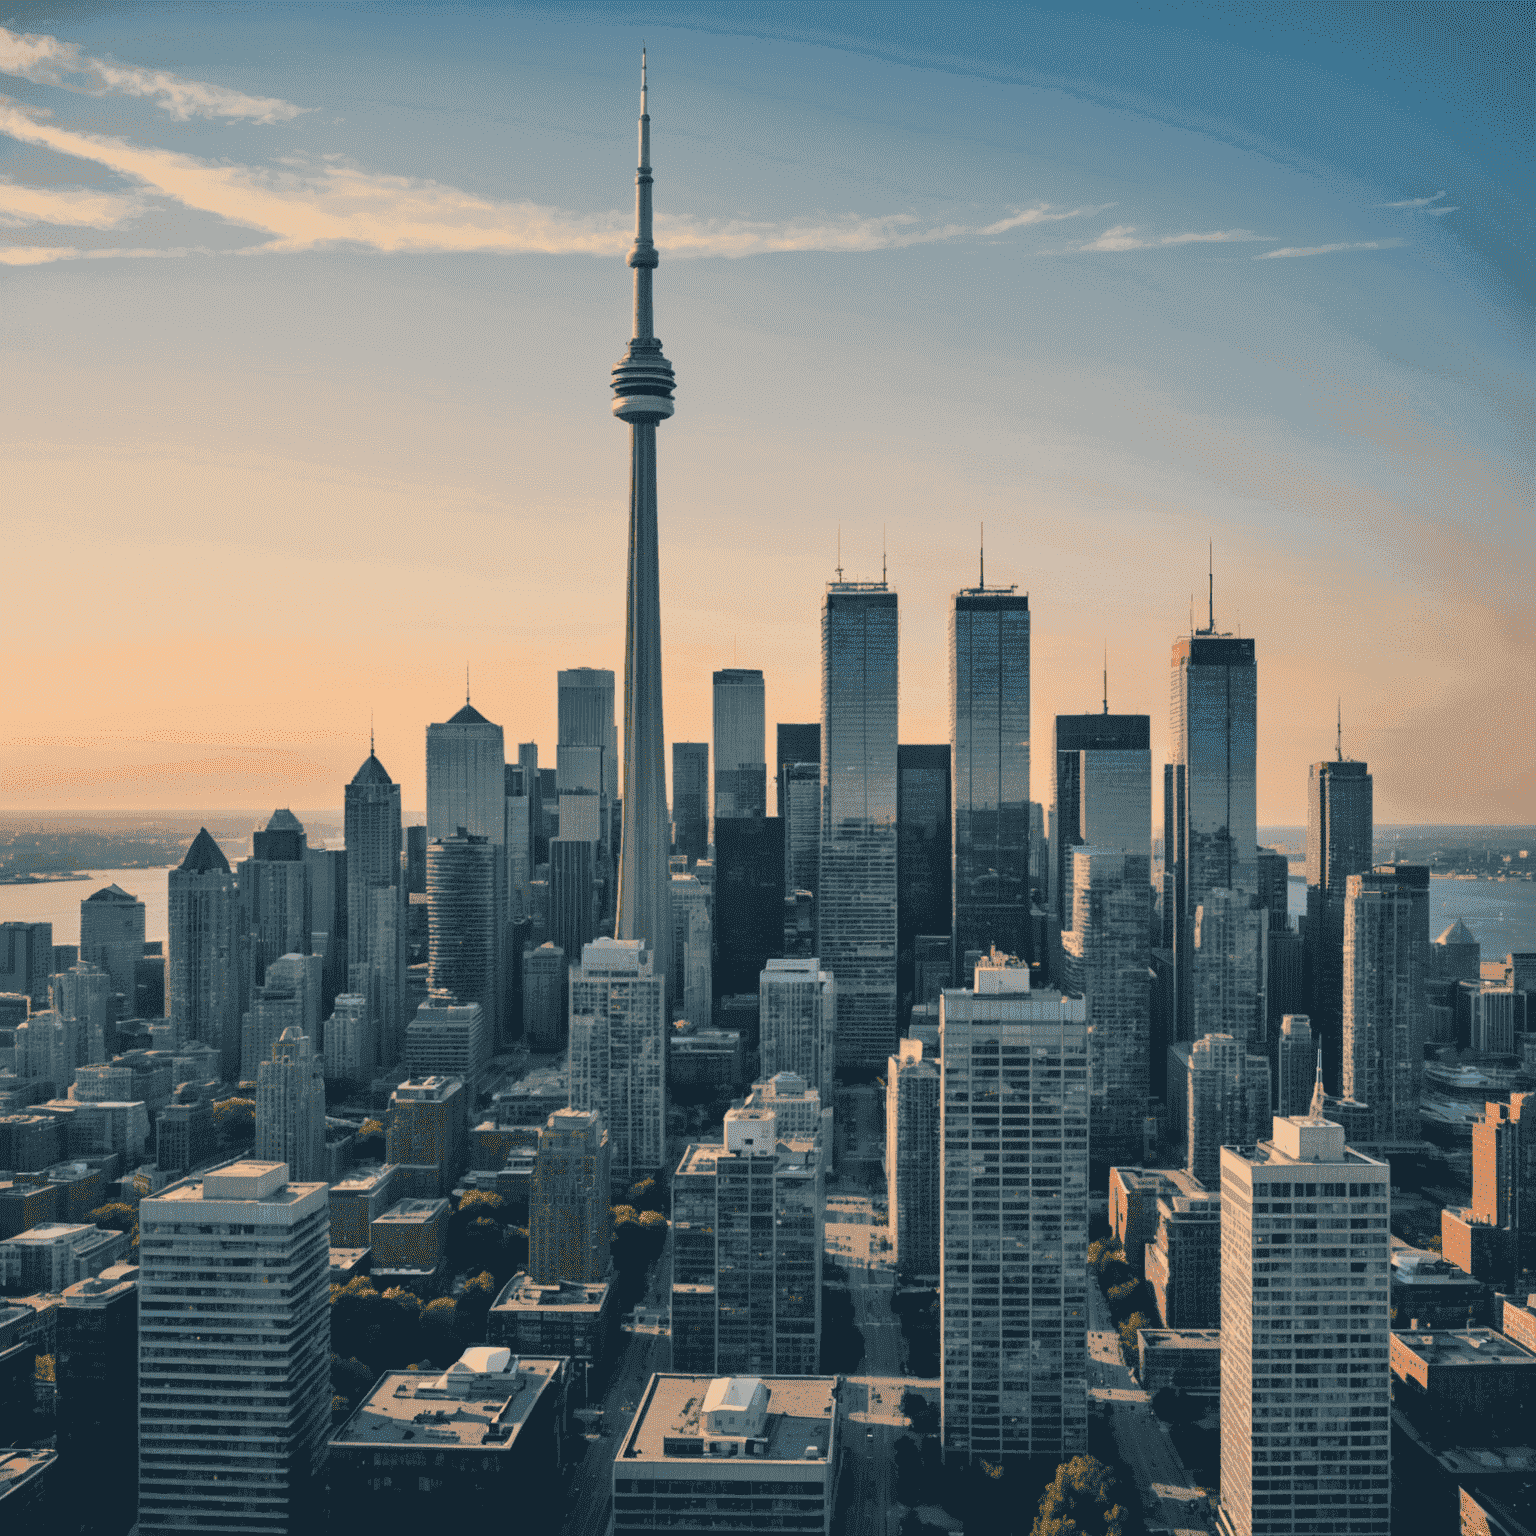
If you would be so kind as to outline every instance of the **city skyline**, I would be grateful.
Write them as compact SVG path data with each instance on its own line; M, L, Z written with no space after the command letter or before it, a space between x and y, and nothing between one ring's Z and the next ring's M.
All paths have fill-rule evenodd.
M1497 245L1503 149L1431 111L1375 163L1276 121L1268 91L1317 82L1289 36L1186 37L1210 58L1234 48L1235 79L1274 78L1247 108L1225 95L1206 125L1132 76L1145 29L1106 21L1091 69L1058 25L1040 28L1039 75L987 80L962 16L953 61L912 51L897 11L873 57L856 36L752 38L657 26L667 111L668 212L657 239L670 265L672 331L699 389L670 437L661 544L664 655L673 739L707 740L712 671L764 665L768 722L815 718L815 605L835 565L873 577L881 541L904 606L902 738L943 739L947 602L976 573L976 526L986 521L995 578L1029 591L1035 624L1031 736L1096 702L1105 641L1113 708L1152 716L1154 761L1166 756L1157 656L1184 627L1207 538L1216 541L1218 622L1264 643L1258 818L1300 823L1307 765L1325 754L1340 693L1347 751L1374 764L1382 822L1527 820L1536 786L1523 759L1530 600L1515 577L1527 548L1518 417L1521 252ZM0 800L17 807L315 804L356 766L370 710L408 807L422 804L419 723L446 717L467 659L478 707L520 738L555 742L554 672L579 665L621 670L619 513L591 377L610 360L617 260L627 219L613 158L627 138L634 44L618 22L482 18L513 67L494 83L475 65L451 114L446 60L467 37L449 27L412 83L431 128L405 154L404 118L295 59L337 44L336 14L321 5L266 42L221 17L222 60L140 24L152 10L74 21L79 54L168 69L182 95L83 94L14 40L48 35L21 14L0 53L11 103L1 128L14 232L0 255L15 322L17 557L27 560L66 507L112 504L126 532L75 510L82 605L61 634L21 595L13 736L0 750ZM271 635L170 607L123 630L113 599L167 543L229 582L274 581ZM840 384L887 361L862 292L874 288L912 311L931 366L885 421ZM36 342L85 324L106 386L148 357L144 316L164 316L149 368L167 392L154 419L85 388ZM779 372L806 349L815 414L738 405L745 348ZM1458 716L1495 707L1510 724L1450 809ZM228 250L241 218L280 227L260 257L52 259L49 252ZM293 156L346 155L372 224L346 223L335 178L261 168ZM383 83L422 37L404 12L372 38L358 77ZM1339 120L1360 117L1373 38L1338 40ZM382 539L356 596L336 577L359 519ZM405 569L458 583L464 602L398 603ZM340 282L391 314L376 336L324 300ZM562 527L613 558L520 562ZM541 366L491 375L503 328L522 329ZM980 329L990 297L1023 292L995 337ZM259 384L295 373L302 423ZM772 509L785 535L767 555L748 536ZM1163 329L1196 301L1202 312L1169 355ZM202 167L224 158L238 168L217 198ZM834 122L850 125L842 156L818 147ZM423 531L447 517L463 536L436 544ZM164 314L171 283L198 324ZM1177 169L1135 180L1157 148ZM1405 589L1414 592L1415 625L1392 619ZM978 393L1006 376L1004 413ZM792 470L768 446L793 432ZM576 45L602 62L574 74ZM1138 129L1149 146L1118 164Z

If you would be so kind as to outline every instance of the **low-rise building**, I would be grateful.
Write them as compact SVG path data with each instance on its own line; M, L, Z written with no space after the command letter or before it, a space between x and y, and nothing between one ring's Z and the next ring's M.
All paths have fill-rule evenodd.
M1157 1202L1170 1179L1171 1170L1165 1170L1115 1166L1110 1169L1108 1180L1108 1217L1112 1235L1121 1245L1126 1262L1139 1273L1143 1269L1145 1246L1154 1239L1158 1223Z
M1536 1403L1536 1355L1489 1328L1397 1331L1390 1335L1390 1366L1395 1379L1394 1404L1418 1424L1432 1426L1436 1435L1461 1445L1483 1445L1505 1425L1526 1424Z
M8 1238L44 1222L56 1221L65 1213L66 1197L60 1186L39 1182L35 1178L0 1180L0 1239Z
M369 1231L372 1260L371 1272L377 1286L402 1285L434 1291L443 1277L450 1209L447 1199L403 1199L371 1221Z
M70 1161L56 1164L44 1170L40 1176L59 1190L61 1199L59 1219L69 1222L81 1222L108 1199L103 1168L81 1161Z
M1152 1240L1145 1246L1143 1270L1156 1298L1159 1316L1167 1330L1200 1330L1219 1326L1221 1303L1221 1198L1218 1192L1205 1190L1190 1176L1170 1175L1169 1186L1156 1200L1157 1226Z
M385 1158L399 1169L397 1196L408 1195L423 1198L437 1198L449 1195L466 1164L469 1099L464 1083L456 1078L432 1076L418 1080L409 1079L396 1085L391 1095Z
M1436 1252L1412 1248L1393 1239L1391 1257L1391 1304L1396 1328L1462 1328L1487 1321L1490 1289Z
M740 1031L723 1030L689 1021L683 1021L673 1026L668 1039L667 1073L669 1083L675 1087L709 1087L729 1092L741 1083L744 1072L744 1055Z
M1143 1389L1151 1395L1163 1390L1216 1399L1220 1396L1221 1337L1219 1328L1190 1330L1142 1329L1138 1335L1138 1378Z
M200 1098L185 1102L170 1103L161 1111L156 1121L156 1163L161 1172L186 1173L210 1160L217 1153L218 1139L211 1100Z
M63 1130L56 1118L44 1113L21 1112L0 1116L0 1166L15 1172L31 1173L40 1171L58 1160L64 1145Z
M584 1366L595 1365L606 1357L612 1333L611 1281L547 1283L536 1282L525 1272L520 1272L509 1281L491 1307L486 1326L490 1341L520 1353L567 1356Z
M1527 1296L1523 1302L1513 1297L1497 1294L1493 1298L1492 1324L1500 1332L1524 1348L1536 1354L1536 1295Z
M0 1524L7 1529L43 1529L50 1516L50 1497L58 1456L57 1451L46 1448L2 1448L0 1452Z
M515 1528L549 1532L558 1529L564 1490L562 1471L568 1455L568 1361L558 1358L521 1356L503 1347L472 1347L444 1372L411 1370L388 1372L330 1438L327 1466L332 1525L364 1528L375 1536L414 1536L440 1526L449 1510L455 1527L490 1531L504 1528L513 1510Z
M373 1222L393 1205L398 1197L396 1191L396 1170L393 1164L372 1163L355 1167L341 1180L331 1185L328 1196L330 1220L330 1244L336 1248L360 1248L371 1243L370 1229Z
M127 1257L130 1246L130 1234L83 1224L54 1223L41 1224L0 1242L0 1285L27 1291L58 1292L80 1280L90 1278Z
M330 1247L329 1254L330 1284L335 1285L345 1285L353 1279L370 1273L372 1249L368 1247L354 1248Z
M666 1373L652 1376L613 1463L613 1536L721 1531L821 1533L830 1536L840 1450L835 1376L712 1377Z

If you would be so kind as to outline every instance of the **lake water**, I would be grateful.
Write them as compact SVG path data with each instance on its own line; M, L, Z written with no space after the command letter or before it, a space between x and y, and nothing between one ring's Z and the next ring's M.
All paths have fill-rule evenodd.
M1536 881L1453 880L1436 878L1430 882L1430 933L1433 938L1460 917L1480 942L1484 959L1500 958L1511 951L1536 950ZM0 921L52 921L56 945L79 943L79 903L104 885L116 883L146 903L146 938L164 940L168 937L167 868L94 871L88 880L35 886L0 886ZM1292 877L1289 883L1289 911L1293 917L1306 913L1305 879Z

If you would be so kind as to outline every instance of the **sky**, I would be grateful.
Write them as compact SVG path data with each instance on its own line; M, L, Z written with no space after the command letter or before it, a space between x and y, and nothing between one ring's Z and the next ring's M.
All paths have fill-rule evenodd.
M557 668L622 666L629 447L607 381L627 338L639 47L649 47L658 246L657 329L678 374L677 413L659 432L665 713L668 739L709 740L712 670L762 667L769 728L819 716L820 598L833 572L888 578L901 597L901 740L945 741L949 594L975 581L984 523L987 578L1031 595L1033 798L1049 799L1052 717L1099 708L1106 663L1110 709L1151 715L1154 765L1166 749L1171 644L1203 617L1210 552L1217 628L1257 637L1260 823L1303 822L1307 764L1343 748L1372 765L1378 822L1536 822L1536 614L1533 610L1533 43L1517 6L342 5L14 4L0 19L0 571L0 809L332 807L375 736L409 810L424 807L424 731L464 699L553 761Z

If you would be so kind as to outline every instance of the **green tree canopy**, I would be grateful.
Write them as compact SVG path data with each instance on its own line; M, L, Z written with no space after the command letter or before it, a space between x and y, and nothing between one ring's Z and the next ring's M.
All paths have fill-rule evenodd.
M1129 1524L1129 1515L1116 1474L1096 1457L1082 1455L1062 1464L1042 1496L1031 1536L1126 1536Z
M98 1227L125 1232L133 1232L138 1224L138 1216L135 1207L125 1202L114 1201L103 1204L89 1212L87 1219Z

